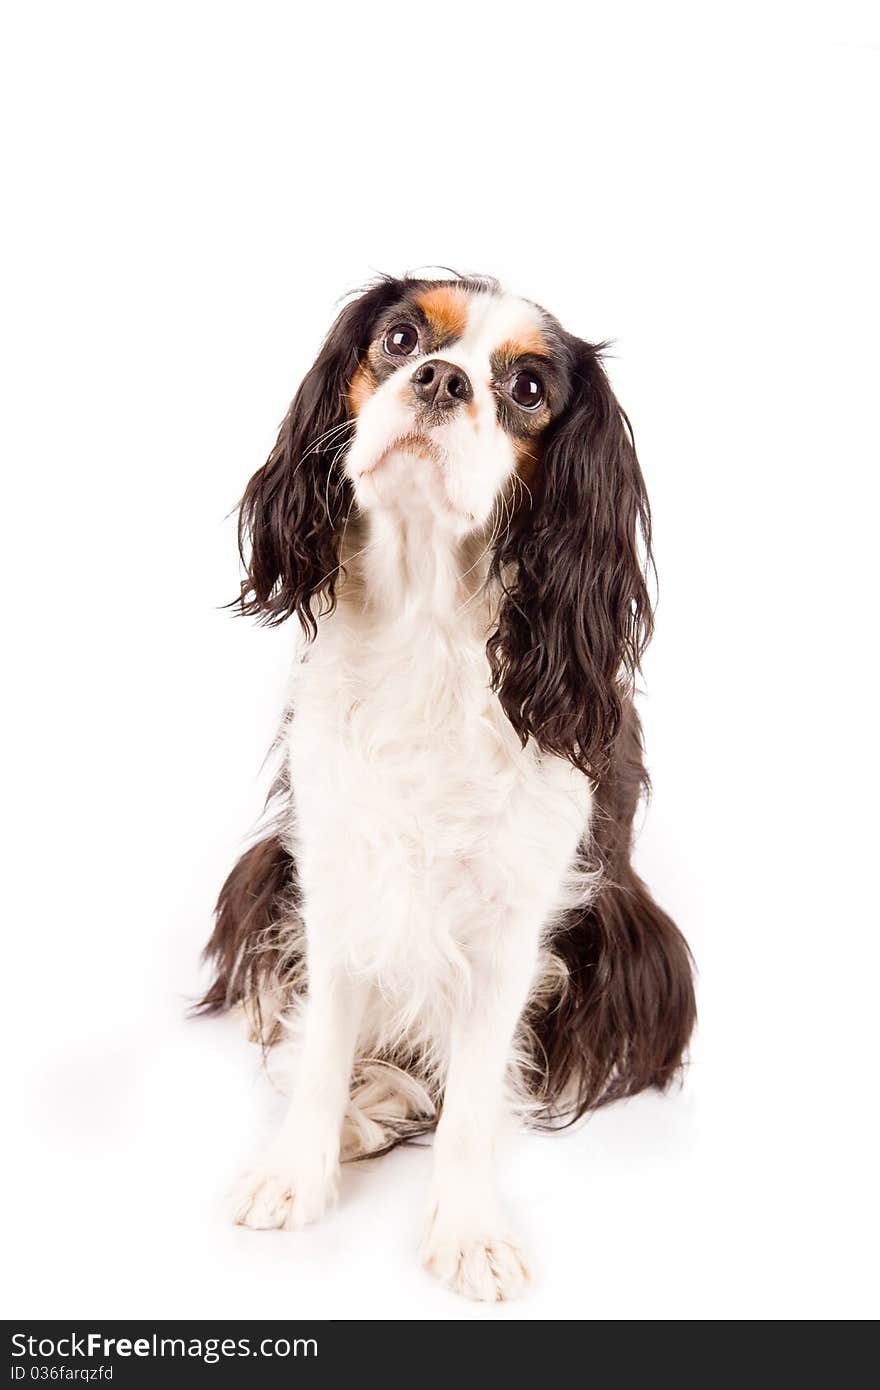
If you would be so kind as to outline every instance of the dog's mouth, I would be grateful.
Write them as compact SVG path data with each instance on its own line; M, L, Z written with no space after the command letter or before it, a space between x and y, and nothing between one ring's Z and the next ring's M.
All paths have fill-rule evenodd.
M381 450L373 462L359 472L359 479L374 476L395 453L409 453L426 459L438 465L442 465L444 458L443 451L425 434L418 431L405 431L394 436Z
M448 453L425 433L419 430L405 430L394 435L378 452L373 461L356 473L356 484L366 482L375 489L377 476L394 456L406 455L424 460L431 464L436 478L436 502L447 515L459 522L473 523L476 517L455 502L450 494L449 481L447 475Z

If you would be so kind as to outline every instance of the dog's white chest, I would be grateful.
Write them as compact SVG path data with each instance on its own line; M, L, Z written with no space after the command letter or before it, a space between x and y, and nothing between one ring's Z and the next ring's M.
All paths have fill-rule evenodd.
M452 647L445 632L430 629L353 644L350 629L325 644L299 673L290 739L291 768L297 814L297 847L307 901L311 884L323 895L329 880L338 899L336 930L351 968L410 998L450 980L517 911L525 895L540 891L542 879L557 881L573 855L584 825L586 785L555 759L541 760L531 747L523 751L489 688L489 672L482 643L462 640Z

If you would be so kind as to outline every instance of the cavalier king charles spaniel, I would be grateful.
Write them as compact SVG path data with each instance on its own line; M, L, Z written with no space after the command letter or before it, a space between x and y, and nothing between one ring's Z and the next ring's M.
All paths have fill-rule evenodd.
M628 422L603 371L600 348L569 334L546 311L484 279L383 279L343 308L293 401L268 460L249 482L240 507L239 538L246 573L237 607L269 625L297 616L302 631L279 747L284 764L274 786L276 816L239 860L222 888L207 955L216 969L202 1011L242 1006L264 1047L294 1028L297 1042L289 1108L273 1144L236 1190L235 1219L252 1228L296 1228L318 1219L336 1196L341 1161L370 1157L436 1127L422 1262L447 1285L476 1299L499 1300L520 1294L529 1277L526 1259L498 1208L492 1154L505 1116L516 1111L535 1127L558 1128L611 1101L669 1083L679 1070L696 1015L687 943L631 867L633 816L647 781L632 685L653 624L645 571L651 565L649 505Z

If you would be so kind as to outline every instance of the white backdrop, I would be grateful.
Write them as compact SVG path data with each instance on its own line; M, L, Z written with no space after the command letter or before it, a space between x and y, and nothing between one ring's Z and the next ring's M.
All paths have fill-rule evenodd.
M867 5L594 6L565 3L336 6L93 3L8 5L2 33L3 220L4 774L6 1112L4 1245L11 1258L6 1315L627 1318L857 1317L872 1314L877 909L874 870L878 312L876 155L880 28ZM700 1026L684 1090L611 1108L572 1137L515 1137L503 1158L504 1184L539 1273L530 1299L498 1310L460 1304L419 1270L414 1256L430 1154L412 1149L346 1174L341 1206L324 1226L300 1235L254 1234L224 1224L222 1194L269 1119L272 1093L235 1022L185 1023L215 893L262 802L261 762L279 714L292 633L261 631L218 610L238 590L232 509L344 293L371 275L437 263L496 274L586 337L615 339L611 377L632 419L654 506L661 597L642 701L655 793L636 852L641 870L690 938L700 968Z

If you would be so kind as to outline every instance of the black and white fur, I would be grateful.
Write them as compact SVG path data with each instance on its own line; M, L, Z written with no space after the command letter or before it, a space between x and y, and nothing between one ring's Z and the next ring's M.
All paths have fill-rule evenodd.
M543 310L484 281L385 280L345 307L293 402L272 455L248 486L241 508L244 611L274 623L296 614L307 639L297 656L284 731L279 823L242 857L224 888L209 952L218 968L205 1008L243 1003L267 1041L278 1018L294 1022L299 1043L289 1110L276 1139L238 1188L235 1217L246 1226L295 1228L318 1219L336 1196L341 1157L360 1157L435 1125L434 1168L423 1246L424 1265L459 1292L489 1301L519 1294L528 1278L527 1261L496 1200L492 1153L504 1114L514 1106L534 1123L561 1124L610 1099L668 1083L679 1067L694 1019L690 961L683 939L631 869L631 821L645 778L631 684L652 623L644 575L650 552L648 500L630 437L594 347L568 334Z

